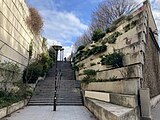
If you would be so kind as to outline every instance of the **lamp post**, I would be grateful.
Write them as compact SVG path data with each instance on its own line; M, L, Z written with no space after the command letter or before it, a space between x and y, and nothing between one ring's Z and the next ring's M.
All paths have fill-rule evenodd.
M61 61L63 61L63 54L64 48L62 48L60 49L61 55Z
M63 46L54 45L52 46L56 53L55 58L55 68L56 66L55 70L56 68L55 75L55 85L54 98L54 106L53 110L56 111L56 102L57 96L56 98L57 88L57 64L58 52L62 47Z

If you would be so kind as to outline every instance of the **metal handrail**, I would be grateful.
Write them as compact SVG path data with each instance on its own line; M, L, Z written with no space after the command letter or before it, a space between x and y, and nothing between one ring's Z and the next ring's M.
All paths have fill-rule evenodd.
M57 88L59 87L61 78L61 71L58 71L56 74L55 85L54 98L54 102L53 106L54 104L53 108L54 106L53 110L56 111L56 107L57 103L56 105L57 99Z

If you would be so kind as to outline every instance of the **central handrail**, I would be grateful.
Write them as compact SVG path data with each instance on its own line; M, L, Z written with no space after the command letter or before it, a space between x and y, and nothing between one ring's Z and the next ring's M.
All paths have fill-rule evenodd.
M54 102L53 106L54 104L54 109L52 110L56 111L56 107L57 97L57 88L59 87L61 78L61 70L59 70L56 74L55 81L55 85L54 98Z

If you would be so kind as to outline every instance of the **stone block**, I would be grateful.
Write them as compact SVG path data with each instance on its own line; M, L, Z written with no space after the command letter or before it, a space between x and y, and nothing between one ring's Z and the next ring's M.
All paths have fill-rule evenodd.
M107 102L110 102L110 94L109 93L99 92L89 91L85 91L85 97L99 100Z
M7 107L3 107L5 108L0 109L0 118L2 118L6 116L7 114Z
M135 108L138 106L138 102L137 97L136 95L128 95L120 94L110 93L110 102L114 104L119 105L126 107Z
M91 99L86 99L86 100L85 104L88 109L96 116L98 120L139 120L139 117L137 113L137 108L128 108L116 105L113 104L100 101Z
M140 92L140 102L141 106L139 107L141 107L141 111L142 117L147 118L151 118L151 112L150 97L150 93L149 88L144 88L142 89L141 87Z
M10 114L15 111L21 108L25 105L24 102L25 101L20 101L20 102L12 104L12 105L8 107L7 114Z
M91 90L96 91L100 91L109 92L116 93L127 94L138 95L138 90L140 87L140 79L132 79L128 80L130 79L126 80L117 81L109 82L94 82L87 84L81 84L82 89L84 90L93 91Z

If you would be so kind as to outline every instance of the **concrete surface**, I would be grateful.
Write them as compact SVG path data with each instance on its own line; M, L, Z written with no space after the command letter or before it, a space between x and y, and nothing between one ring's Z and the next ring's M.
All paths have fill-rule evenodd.
M90 98L91 98L103 101L110 102L110 94L109 93L99 92L89 91L85 91L85 97Z
M107 82L93 82L86 85L87 84L82 84L82 86L81 86L83 90L94 91L102 91L114 93L129 94L137 95L138 94L138 90L140 87L139 88L140 84L140 80L138 79L128 79L127 81L123 80L119 81Z
M160 102L155 106L156 107L152 109L152 116L153 120L160 120Z
M57 111L53 111L53 106L28 106L23 109L19 110L18 111L3 119L4 120L96 120L94 116L83 106L57 106Z
M117 105L109 103L96 100L90 99L87 98L85 104L88 109L99 119L97 120L139 120L137 113L137 109L135 108L130 108L124 107Z
M0 110L0 119L4 117L5 116L6 116L15 111L25 106L26 104L27 106L28 100L23 100L21 101L20 101L11 105L7 107L5 107L1 109Z

